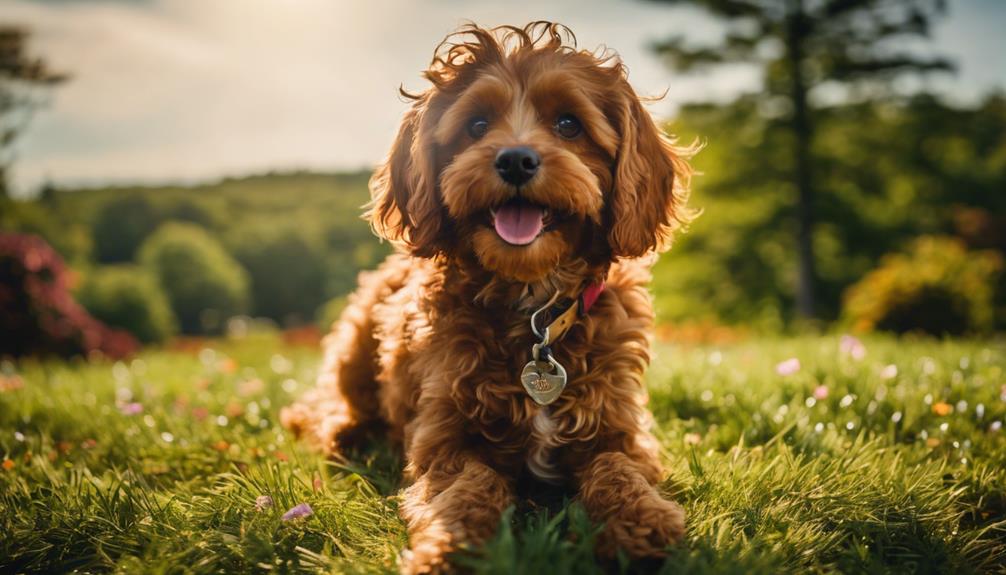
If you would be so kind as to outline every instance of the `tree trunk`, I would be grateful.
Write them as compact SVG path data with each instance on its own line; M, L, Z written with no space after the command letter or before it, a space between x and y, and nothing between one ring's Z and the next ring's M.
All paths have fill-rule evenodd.
M811 148L813 136L813 127L807 104L807 87L802 68L803 56L803 47L810 23L805 14L802 0L790 0L786 38L787 58L790 70L792 109L791 126L794 144L793 155L797 193L797 242L798 260L797 311L804 318L815 318L815 288L816 278L813 248L813 233L814 223Z

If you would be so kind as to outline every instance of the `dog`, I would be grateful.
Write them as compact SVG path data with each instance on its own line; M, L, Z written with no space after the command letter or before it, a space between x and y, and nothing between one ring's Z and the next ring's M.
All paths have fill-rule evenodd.
M330 455L345 453L373 433L382 433L403 449L408 480L400 510L408 526L410 549L402 552L401 569L408 574L449 570L448 555L464 545L478 544L491 537L526 478L571 488L594 522L603 523L597 553L610 557L620 549L634 557L660 557L685 533L683 508L661 496L656 486L663 476L657 442L651 434L644 379L654 315L647 286L653 261L688 218L689 148L679 148L660 131L627 81L627 72L616 54L579 50L571 31L557 23L535 22L522 28L465 26L442 41L425 76L432 86L418 94L401 91L411 102L388 157L371 178L371 200L365 215L378 235L398 248L376 271L364 272L335 330L324 340L325 357L316 388L282 413L283 424Z

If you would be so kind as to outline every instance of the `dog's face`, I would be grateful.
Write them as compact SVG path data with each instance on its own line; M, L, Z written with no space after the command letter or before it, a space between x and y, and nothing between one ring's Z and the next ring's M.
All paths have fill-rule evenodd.
M637 257L666 245L675 223L681 219L682 186L675 192L675 171L680 181L687 176L687 165L663 138L627 82L622 66L616 61L564 46L561 36L565 29L553 24L535 23L522 30L511 28L488 30L471 27L459 33L472 41L443 44L426 76L435 86L417 97L405 119L388 160L372 179L371 221L380 235L406 244L416 256L473 255L481 266L507 279L528 282L539 280L565 262L580 258L596 263L618 257Z

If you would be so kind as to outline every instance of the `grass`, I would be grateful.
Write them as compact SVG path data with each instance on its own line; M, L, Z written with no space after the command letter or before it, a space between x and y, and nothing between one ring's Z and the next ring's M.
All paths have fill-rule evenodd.
M670 474L663 490L680 500L688 511L689 535L665 562L596 562L590 548L598 530L576 504L554 509L521 509L507 514L496 537L482 548L465 551L456 561L479 573L534 573L659 572L664 573L951 572L1006 571L1006 445L1001 428L1006 412L1006 347L1000 342L866 340L867 355L859 362L841 351L838 336L754 341L718 347L660 346L650 375L651 405ZM395 572L395 558L408 539L396 512L400 462L395 454L380 447L358 460L339 465L325 461L297 445L276 423L277 410L310 385L319 356L313 349L285 347L272 337L254 336L241 341L215 342L192 352L152 350L128 363L47 362L3 363L0 388L0 572ZM314 509L309 517L284 522L282 514L303 501ZM775 365L791 357L800 358L800 370L780 376ZM274 505L258 510L255 501L266 494Z

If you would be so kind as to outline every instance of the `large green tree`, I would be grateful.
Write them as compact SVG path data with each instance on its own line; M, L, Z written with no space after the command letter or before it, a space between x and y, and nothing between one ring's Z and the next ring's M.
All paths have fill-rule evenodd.
M27 45L29 33L24 27L0 23L0 196L8 195L8 171L14 158L13 145L17 137L22 133L35 109L43 102L42 93L44 89L63 82L67 79L67 75L53 70L49 66L43 59L28 54Z
M715 44L702 44L677 36L656 43L653 48L679 71L694 71L712 66L743 63L756 66L762 71L763 90L744 97L781 130L780 144L786 151L778 165L765 168L784 171L793 198L787 207L794 212L798 266L796 300L798 313L807 318L817 314L816 286L815 228L822 189L816 184L815 129L818 113L826 101L868 99L885 92L892 79L902 74L952 70L952 64L942 57L925 55L911 41L929 37L932 22L945 12L945 0L659 0L669 4L700 6L724 25L724 33Z
M930 95L921 94L905 99L866 102L830 107L817 114L815 140L817 211L815 235L818 313L824 319L838 318L846 289L880 264L886 254L908 251L920 235L958 236L971 249L995 249L1006 255L1006 140L1006 94L991 94L978 104L952 105ZM654 290L661 320L678 322L700 319L778 329L793 317L797 271L792 228L792 190L787 184L788 131L759 115L757 97L722 105L691 105L683 107L672 129L686 140L702 134L711 144L693 160L695 169L703 175L696 180L695 206L704 210L670 252L662 256L655 270ZM1006 298L1006 282L998 292Z

